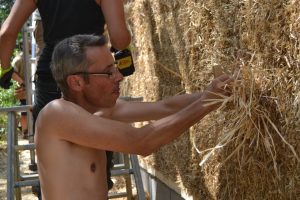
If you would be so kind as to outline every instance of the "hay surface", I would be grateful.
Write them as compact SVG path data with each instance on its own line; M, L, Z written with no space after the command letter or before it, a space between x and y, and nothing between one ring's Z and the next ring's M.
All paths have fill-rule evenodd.
M235 89L232 99L220 110L209 115L196 125L190 129L189 133L182 136L172 143L162 148L157 152L143 160L154 167L185 190L196 199L300 199L300 164L297 158L300 154L300 40L300 2L296 0L269 0L247 1L229 0L225 1L207 0L137 0L133 1L126 0L127 17L132 31L136 73L123 82L123 95L143 96L145 101L154 101L173 95L201 90L212 80L214 67L221 66L225 72L229 73L237 66L241 66L241 86ZM219 144L225 146L199 154L197 150L202 151L212 148ZM199 165L206 157L211 151L211 155L200 167Z

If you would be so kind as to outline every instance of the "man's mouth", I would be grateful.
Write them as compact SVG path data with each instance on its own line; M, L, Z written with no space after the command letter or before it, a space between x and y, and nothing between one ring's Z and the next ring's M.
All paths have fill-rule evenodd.
M120 87L119 86L117 87L113 90L113 93L118 94L120 93Z

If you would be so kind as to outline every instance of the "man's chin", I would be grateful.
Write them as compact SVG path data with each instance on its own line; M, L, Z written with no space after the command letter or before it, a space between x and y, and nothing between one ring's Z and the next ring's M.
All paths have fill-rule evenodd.
M117 99L118 99L120 95L115 95L115 97L111 102L110 106L108 107L112 107L116 105Z
M113 94L116 98L117 100L120 96L120 92L113 92Z

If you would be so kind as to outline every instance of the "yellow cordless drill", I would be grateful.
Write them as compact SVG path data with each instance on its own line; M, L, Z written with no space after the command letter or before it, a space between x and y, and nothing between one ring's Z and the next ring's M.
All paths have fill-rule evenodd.
M135 69L134 65L131 51L129 47L123 50L118 50L112 47L111 48L111 52L113 52L115 60L117 64L117 66L120 72L123 76L128 76L133 74L135 70Z

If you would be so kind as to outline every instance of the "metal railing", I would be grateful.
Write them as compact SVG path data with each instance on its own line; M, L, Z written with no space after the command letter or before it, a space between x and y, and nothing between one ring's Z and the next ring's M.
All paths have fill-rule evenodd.
M19 145L18 141L17 126L17 121L16 116L18 112L27 112L27 117L30 118L31 116L31 108L30 104L25 106L18 106L6 108L0 108L0 113L7 113L7 200L14 200L16 196L17 200L21 199L21 192L20 187L29 186L35 186L39 185L38 174L32 174L28 176L21 175L20 169L19 156L19 152L23 150L29 150L31 158L31 163L35 163L35 154L34 152L35 146L33 142L33 137L32 132L29 128L29 144Z

